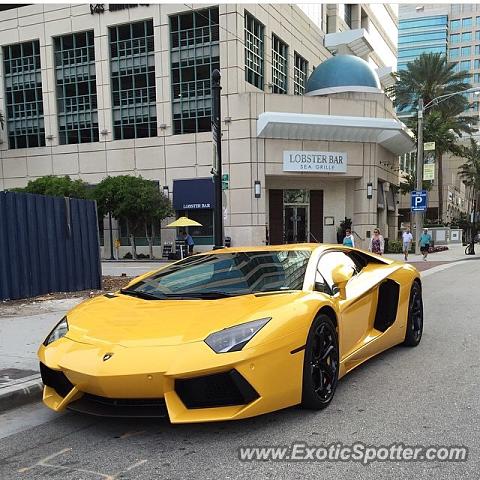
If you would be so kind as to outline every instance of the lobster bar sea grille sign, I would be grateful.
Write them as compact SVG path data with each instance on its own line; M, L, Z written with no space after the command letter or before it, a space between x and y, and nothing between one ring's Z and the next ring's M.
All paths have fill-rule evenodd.
M347 169L347 153L343 152L300 151L283 151L283 171L300 172L314 172L337 173L346 173Z

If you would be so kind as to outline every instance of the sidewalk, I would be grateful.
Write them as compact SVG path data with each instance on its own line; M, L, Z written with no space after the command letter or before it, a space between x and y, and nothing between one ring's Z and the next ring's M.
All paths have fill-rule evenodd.
M60 300L51 300L33 303L17 304L9 306L0 304L0 412L37 399L41 397L42 385L39 374L39 366L36 354L38 347L51 330L70 309L83 300L83 298L69 298ZM409 255L409 261L422 271L430 269L439 265L459 261L480 258L480 246L477 246L477 256L468 256L464 254L465 247L457 245L451 247L446 251L429 254L427 262L423 262L422 255ZM144 262L132 263L120 263L109 262L107 266L103 262L104 274L120 276L123 272L128 276L134 276L164 266L165 263ZM403 254L386 254L387 258L403 261Z
M429 254L427 258L427 262L448 262L472 259L480 255L480 245L476 245L476 256L465 255L465 246L456 244L457 245L448 245L449 250ZM409 254L408 259L408 263L412 263L423 262L423 256L421 255ZM404 254L390 254L386 253L384 257L400 261L404 261Z
M40 344L51 330L71 308L80 302L84 298L73 298L60 300L52 300L8 307L4 306L0 309L0 412L40 398L43 386L39 374L39 365L36 353Z

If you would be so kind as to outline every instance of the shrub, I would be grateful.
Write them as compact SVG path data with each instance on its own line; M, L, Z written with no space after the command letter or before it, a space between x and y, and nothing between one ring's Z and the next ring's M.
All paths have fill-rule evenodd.
M392 240L388 242L388 247L387 245L388 251L387 253L402 253L403 251L403 246L402 241L396 240Z
M449 250L448 246L434 246L429 248L429 253L434 253Z

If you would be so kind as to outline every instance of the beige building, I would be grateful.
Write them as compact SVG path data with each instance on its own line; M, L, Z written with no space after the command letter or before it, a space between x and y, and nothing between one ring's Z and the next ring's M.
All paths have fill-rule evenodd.
M280 5L176 5L74 5L44 4L0 11L0 79L0 104L7 120L0 146L0 190L23 186L30 180L46 175L69 175L96 184L108 175L138 175L155 181L172 200L177 214L197 219L204 226L190 231L199 250L212 246L214 197L212 192L211 71L219 67L222 77L222 133L223 171L228 177L228 188L223 193L225 235L231 237L233 245L312 241L336 242L336 229L345 217L352 218L359 244L366 247L371 230L378 225L387 237L396 237L397 202L392 185L398 184L397 156L414 148L410 134L396 118L392 105L381 89L389 84L396 51L386 19L396 28L396 15L391 6L325 5L308 6ZM125 225L114 223L113 237L121 239L121 256L129 249ZM161 242L174 241L174 232L163 228L155 253L160 256ZM109 253L109 233L105 233L105 255Z

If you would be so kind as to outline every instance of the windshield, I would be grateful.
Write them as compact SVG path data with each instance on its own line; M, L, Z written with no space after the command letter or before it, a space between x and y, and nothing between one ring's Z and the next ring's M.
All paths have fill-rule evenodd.
M299 251L260 251L197 255L176 263L122 291L122 293L133 295L146 299L177 297L219 298L223 296L232 296L269 291L298 290L302 289L305 272L311 251L297 250Z

